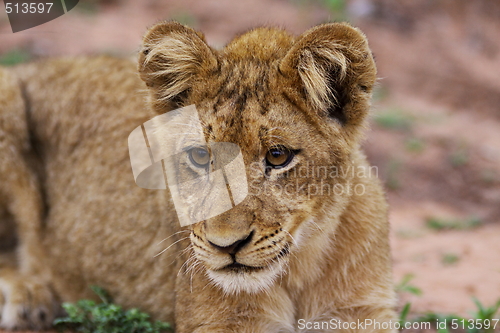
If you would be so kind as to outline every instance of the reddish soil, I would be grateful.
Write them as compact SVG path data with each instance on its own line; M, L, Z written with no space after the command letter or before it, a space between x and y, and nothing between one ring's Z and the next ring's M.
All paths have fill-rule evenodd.
M397 283L408 273L416 276L410 283L422 289L421 297L401 292L401 304L411 300L413 314L429 311L467 315L475 308L471 297L476 297L487 306L500 299L500 173L500 38L500 4L490 0L464 1L428 1L405 3L395 0L350 0L347 7L347 15L367 34L379 66L380 88L374 101L374 120L364 145L371 162L379 167L379 174L388 186L388 197L391 204L392 241L394 261L394 278ZM108 53L134 56L146 27L160 19L177 18L203 31L211 45L222 45L238 33L259 25L278 25L297 33L334 17L318 2L275 0L242 0L170 1L151 0L147 1L113 1L84 10L77 8L68 14L44 25L16 34L11 34L4 12L0 12L0 54L13 49L25 49L37 56L70 55ZM479 227L460 230L436 231L425 225L429 218L464 221L473 217L480 221ZM405 117L406 125L385 127L377 119L389 110Z

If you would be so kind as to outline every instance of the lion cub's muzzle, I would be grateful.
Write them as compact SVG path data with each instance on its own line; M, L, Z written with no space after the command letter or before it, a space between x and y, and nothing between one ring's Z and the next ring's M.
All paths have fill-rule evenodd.
M279 227L262 229L256 228L220 228L208 230L199 225L193 227L190 237L196 259L205 266L207 275L214 284L220 287L227 293L247 292L252 293L260 292L273 285L277 278L285 272L289 258L290 248L292 243L288 232Z
M191 237L196 256L204 263L207 268L216 271L224 272L237 271L242 273L255 271L264 269L270 266L276 261L288 255L289 249L289 243L284 232L280 229L260 234L252 230L246 233L233 234L222 237L218 237L208 233L202 233L202 230L193 230Z

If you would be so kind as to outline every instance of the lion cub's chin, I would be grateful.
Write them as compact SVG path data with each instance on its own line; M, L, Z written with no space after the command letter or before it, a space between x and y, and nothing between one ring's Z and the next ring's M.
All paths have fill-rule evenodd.
M244 270L246 269L235 270L231 269L215 270L207 269L207 275L214 284L223 289L226 294L237 294L241 292L253 293L253 294L265 291L267 289L274 284L277 279L284 271L285 264L282 260L281 262L274 262L266 267L253 270Z

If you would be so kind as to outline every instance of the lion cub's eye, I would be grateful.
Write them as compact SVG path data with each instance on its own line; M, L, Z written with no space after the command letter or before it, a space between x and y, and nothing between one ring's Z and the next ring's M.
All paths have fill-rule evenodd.
M266 155L266 164L271 167L274 168L280 168L284 167L290 163L294 156L294 152L290 150L283 147L276 147L269 150Z
M199 147L189 149L188 153L190 161L197 167L202 168L206 168L208 165L210 161L210 155L207 149Z

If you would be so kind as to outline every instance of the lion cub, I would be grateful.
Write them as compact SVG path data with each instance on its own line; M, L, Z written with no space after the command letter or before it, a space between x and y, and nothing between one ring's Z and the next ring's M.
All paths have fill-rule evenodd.
M393 332L395 320L386 199L380 184L360 148L377 70L364 34L345 23L317 25L297 38L280 29L260 28L241 35L220 51L207 46L203 34L175 22L162 22L147 30L137 65L125 60L104 57L46 60L0 71L0 216L16 221L19 242L17 267L0 267L0 327L10 329L44 329L60 312L60 303L93 296L88 286L96 284L108 290L118 304L150 312L154 318L174 322L178 333L227 332L252 333L287 332ZM248 193L242 202L218 215L181 227L169 190L146 190L135 185L126 141L131 132L146 121L168 111L195 104L206 144L225 142L239 146L244 166L240 171L248 180ZM178 155L186 174L199 174L213 165L212 154L206 146L193 146ZM180 135L189 135L190 127L179 123Z

